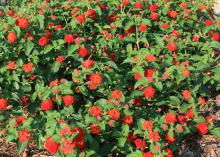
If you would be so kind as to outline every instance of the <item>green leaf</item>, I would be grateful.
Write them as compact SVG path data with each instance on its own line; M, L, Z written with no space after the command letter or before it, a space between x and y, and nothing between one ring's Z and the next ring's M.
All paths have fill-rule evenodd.
M133 50L132 44L128 44L126 47L126 51L129 53L131 53Z
M138 86L143 85L147 86L148 85L148 81L147 78L143 77L137 81L134 86L135 90Z
M216 81L220 81L220 68L218 67L214 69L214 73L215 73L213 77Z
M58 62L54 62L52 66L52 70L51 68L52 72L54 72L55 73L59 71L60 65L60 63Z
M220 127L216 128L215 128L211 130L210 129L210 133L215 136L220 138Z
M121 137L118 139L119 145L120 147L124 147L125 143L126 143L127 137Z
M124 28L126 30L130 28L134 23L133 21L130 21L126 22L126 24Z
M21 154L25 149L27 147L28 141L24 141L26 142L19 142L18 145L18 154Z
M44 19L45 19L44 15L39 14L37 17L38 23L39 21L40 29L44 29Z
M45 53L43 54L46 54L52 50L53 48L53 46L49 44L47 45L46 45L43 52Z
M174 96L170 96L169 98L171 103L172 104L177 106L180 105L180 101L179 98L178 98Z
M220 50L220 43L216 41L214 41L210 43L210 46L215 49L218 50Z
M157 44L162 47L164 46L164 44L163 39L156 35L155 34L155 39Z
M21 87L24 92L30 92L32 89L30 84L28 83L23 83L22 87Z
M29 55L32 50L34 47L34 43L32 41L28 40L27 43L26 51L26 55Z
M129 132L129 126L124 124L122 126L122 132L123 136L127 136Z

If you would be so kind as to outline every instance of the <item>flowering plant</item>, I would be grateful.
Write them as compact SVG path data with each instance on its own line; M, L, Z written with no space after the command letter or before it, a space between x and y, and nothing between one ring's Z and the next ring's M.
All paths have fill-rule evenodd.
M215 128L215 118L212 114L205 112L207 107L215 105L213 99L220 88L220 74L219 61L220 47L219 38L220 19L213 18L211 13L212 3L201 1L190 2L185 0L176 1L166 0L119 0L95 0L70 0L66 1L54 0L16 0L0 8L0 111L0 120L1 136L5 137L6 142L13 141L17 142L19 153L23 151L30 140L34 140L39 149L45 148L49 153L55 156L102 156L113 155L145 157L162 156L171 157L178 148L185 135L196 132L203 135L209 133L220 137L220 128Z

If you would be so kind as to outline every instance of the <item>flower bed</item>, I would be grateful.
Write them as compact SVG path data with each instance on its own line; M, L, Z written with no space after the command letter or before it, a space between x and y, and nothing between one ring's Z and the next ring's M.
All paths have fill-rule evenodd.
M197 132L202 135L210 134L220 137L220 128L215 127L215 118L212 114L204 112L206 108L215 105L213 99L220 88L220 71L219 64L220 45L219 41L220 19L214 19L211 14L213 6L205 1L190 2L165 0L141 1L124 0L120 1L93 0L74 1L44 0L25 0L21 1L13 1L0 8L0 101L0 120L1 136L5 137L7 142L12 141L17 142L19 153L23 151L32 138L40 149L45 148L49 153L55 156L116 156L143 157L162 156L171 157L178 148L182 139L188 134Z

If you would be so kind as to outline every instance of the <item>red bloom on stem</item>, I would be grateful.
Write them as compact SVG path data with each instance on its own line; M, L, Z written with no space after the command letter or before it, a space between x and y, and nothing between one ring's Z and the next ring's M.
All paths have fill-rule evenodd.
M138 80L142 78L142 75L139 73L137 71L134 75L134 77L137 81Z
M60 149L63 153L65 155L69 154L73 154L74 152L74 148L73 150L74 146L74 145L71 139L69 140L63 139L62 142L63 143L60 147Z
M194 42L198 42L199 41L199 37L195 35L194 34L193 39Z
M175 134L174 136L173 134L173 137L170 136L168 132L165 136L166 141L170 144L173 144L176 140L177 139Z
M92 60L89 59L85 60L82 64L82 66L88 69L92 67L94 65L94 61Z
M190 109L188 110L187 110L185 115L186 117L191 119L195 118L195 114L193 113L191 109Z
M100 135L101 130L100 129L99 125L97 124L91 124L90 126L90 130L91 134L98 135Z
M21 116L19 117L18 117L14 123L15 128L16 127L22 123L26 120L26 117L25 116Z
M208 125L204 122L200 122L196 127L198 131L201 135L204 135L208 133Z
M148 10L152 12L158 11L157 10L159 6L159 5L155 3L151 5Z
M7 108L8 106L8 100L3 98L1 98L0 101L0 110L3 110Z
M34 67L33 64L29 63L25 64L22 66L22 68L26 73L28 73L32 71Z
M69 106L73 104L74 102L75 101L73 96L71 95L67 95L63 97L63 101L65 105L65 106Z
M165 151L167 154L165 157L174 157L173 152L169 149L171 148L166 148Z
M150 99L154 97L155 93L155 89L151 86L147 87L144 89L144 94L147 99Z
M145 71L144 76L147 77L147 78L149 82L153 82L153 75L155 71L155 69L154 68L150 68L146 70Z
M74 38L73 35L69 34L65 35L64 39L66 43L69 43L67 44L74 42Z
M167 113L164 118L167 124L174 123L176 123L177 119L176 120L176 115L173 113Z
M170 11L169 11L168 15L170 16L168 17L175 18L179 15L178 14L176 11L172 10Z
M147 54L145 60L148 62L154 62L156 59L156 57L152 54Z
M101 117L102 111L100 107L98 106L92 106L92 108L91 106L89 110L90 114L91 115L95 117Z
M102 77L100 73L94 73L96 74L92 74L89 78L90 81L92 85L96 85L94 86L101 84L102 82Z
M156 142L160 140L160 136L158 132L149 132L149 140L154 141Z
M111 94L112 96L112 98L116 99L120 99L122 95L122 91L116 89L114 90L113 90Z
M129 115L122 118L124 119L122 120L124 124L131 125L133 124L133 117Z
M145 130L152 131L152 130L154 126L153 122L149 120L145 120L143 123L142 128Z
M158 18L158 13L154 12L153 11L150 15L150 18L154 20L157 20Z
M162 30L163 29L168 29L169 28L168 24L164 23L161 25Z
M81 14L76 17L77 22L81 24L84 23L85 19L84 15L81 15Z
M120 118L120 113L117 109L113 109L109 111L108 110L108 114L110 118L116 121Z
M143 4L138 2L135 2L134 5L135 8L138 9L142 8L143 6Z
M204 23L206 26L211 26L212 25L212 21L210 20L205 20Z
M49 43L49 39L45 36L43 36L38 40L38 44L43 47L47 45Z
M24 142L30 140L30 135L28 130L26 129L22 131L19 131L18 136L18 138L20 142Z
M51 100L47 99L45 101L44 99L41 103L41 108L44 112L45 111L49 110L53 108L53 102Z
M179 123L181 124L185 124L186 122L186 116L183 115L179 115L178 118Z
M17 39L17 37L15 33L13 32L9 32L7 36L7 39L9 43L13 44Z
M14 61L10 61L7 65L7 69L10 70L11 70L17 67L17 63Z
M142 155L142 157L154 157L153 153L149 151L148 152L144 152Z
M65 59L61 56L57 56L56 61L60 63L62 63L64 60Z
M171 43L168 43L167 47L169 51L176 51L178 47L177 46L174 42L169 42Z
M183 90L182 93L182 97L183 95L184 99L188 101L192 96L191 97L191 92L188 90Z
M138 148L142 150L143 151L146 147L146 142L143 140L138 138L138 140L137 138L134 142L137 149Z
M130 4L130 0L122 0L122 4L126 5Z
M84 130L76 126L72 128L71 132L73 133L77 133L77 136L75 138L76 141L80 141L84 140Z
M80 47L79 50L79 55L82 57L86 57L87 56L89 51L88 48L84 47Z
M47 137L44 145L45 149L51 154L53 155L56 154L60 145L60 144L52 140L52 138L54 137L51 136Z
M16 25L20 27L20 29L27 28L28 28L29 23L28 20L28 19L21 17L16 20Z
M139 24L138 31L146 31L147 30L147 26L145 24L141 24L140 26Z

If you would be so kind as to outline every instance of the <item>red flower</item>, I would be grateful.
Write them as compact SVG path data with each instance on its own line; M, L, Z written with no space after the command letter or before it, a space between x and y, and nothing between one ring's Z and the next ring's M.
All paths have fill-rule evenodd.
M142 77L140 73L136 72L134 75L134 78L137 80L141 79Z
M76 17L77 22L81 24L84 23L85 19L84 15L81 15L81 14Z
M147 26L145 24L141 24L140 26L139 24L138 31L146 31L147 30Z
M20 131L19 130L18 137L18 138L20 142L24 142L28 140L30 140L30 136L29 131L25 129L26 130Z
M89 59L85 60L82 64L82 66L88 69L92 67L94 65L94 61L92 60Z
M147 87L144 89L144 94L147 99L150 99L154 97L155 93L155 89L151 86Z
M198 42L199 41L199 37L195 35L194 34L193 39L194 42Z
M196 116L195 115L190 108L188 111L187 109L185 116L188 118L192 119Z
M148 152L144 152L142 155L142 157L154 157L153 153L149 151Z
M16 25L17 25L21 28L19 29L28 28L28 23L29 25L28 19L21 17L17 19L16 21Z
M43 47L47 45L49 43L49 39L45 36L43 36L38 40L38 44Z
M71 139L69 140L63 139L62 142L63 143L60 147L60 149L63 153L65 155L69 154L73 154L74 152L74 148L73 150L74 146L74 145Z
M157 10L159 6L159 5L155 3L151 5L148 10L152 12L158 11Z
M207 26L211 26L212 25L212 21L210 20L205 20L204 24Z
M156 57L152 54L147 54L145 60L148 62L154 62L156 59Z
M82 57L86 57L87 56L89 51L88 48L84 47L80 47L79 51L79 55Z
M174 42L169 42L171 43L168 43L167 47L169 51L176 51L178 47L177 46Z
M57 56L56 61L60 63L62 63L64 60L65 59L61 56Z
M178 118L179 123L182 124L186 123L186 116L183 115L179 115Z
M75 137L75 141L80 141L84 140L84 130L76 126L72 128L71 132L73 133L77 133L77 136Z
M219 41L219 33L215 32L217 33L212 33L212 37L214 41Z
M208 133L208 126L205 122L201 122L197 125L196 129L197 127L198 132L202 135L204 135Z
M169 149L171 148L166 148L165 151L167 154L165 157L174 157L173 152Z
M117 90L113 90L111 94L112 96L112 98L116 99L120 99L122 95L122 91L115 89Z
M89 79L92 85L96 85L94 86L101 84L102 82L102 75L101 77L100 73L96 73L91 75L90 75Z
M130 0L122 0L122 4L126 5L130 4Z
M149 140L154 141L156 142L160 140L160 136L158 132L149 132Z
M120 113L117 109L113 109L109 111L108 110L108 114L110 118L116 121L120 118Z
M14 123L15 128L16 127L22 123L26 120L26 117L25 116L21 116L19 117L18 117Z
M145 71L144 76L147 77L147 78L149 82L153 82L153 75L155 71L155 69L154 68L150 68L146 70Z
M7 39L9 43L13 44L17 39L17 37L15 33L13 32L9 32L7 36Z
M165 136L165 138L169 144L173 144L176 140L177 139L175 134L174 136L173 134L173 137L170 137L168 132Z
M146 120L144 121L142 126L144 130L152 131L152 130L154 126L153 122L149 120Z
M17 65L15 61L10 61L7 65L7 69L10 70L15 69L13 68L17 67Z
M69 106L73 104L74 102L75 101L73 96L71 95L67 95L63 97L63 101L65 105L65 106Z
M172 113L167 113L164 118L167 124L174 123L176 123L177 119L176 120L176 115Z
M176 11L172 10L170 11L169 12L169 17L174 18L175 18L179 15L178 14Z
M122 120L124 124L131 125L133 124L133 117L128 115L128 116L123 117L123 120Z
M22 66L22 68L26 73L28 73L32 71L34 67L33 64L29 63L25 64Z
M69 43L67 44L74 42L74 38L73 35L69 34L65 35L64 39L66 43Z
M157 20L158 18L158 13L154 12L153 11L150 15L150 18L154 20Z
M169 28L168 24L164 23L161 25L162 29L168 29Z
M56 154L60 145L59 143L53 141L52 138L54 137L50 136L48 137L47 137L44 145L45 149L51 154L53 155Z
M92 106L92 108L91 106L89 110L90 114L91 115L95 117L101 117L102 111L100 107L98 106Z
M47 99L45 100L43 100L41 104L41 108L44 112L45 111L49 110L53 108L53 102L51 100Z
M183 95L184 99L188 101L192 96L191 97L191 92L188 90L183 90L182 93L182 97Z
M8 106L8 100L3 98L1 98L0 101L0 110L3 110L7 108Z
M137 149L138 148L142 150L143 151L146 147L146 142L143 140L138 138L138 140L137 138L134 142Z
M142 8L143 6L143 4L138 2L135 2L134 5L135 8L138 9Z
M101 130L100 129L99 125L97 124L91 124L90 126L90 130L91 134L98 135L100 135Z

